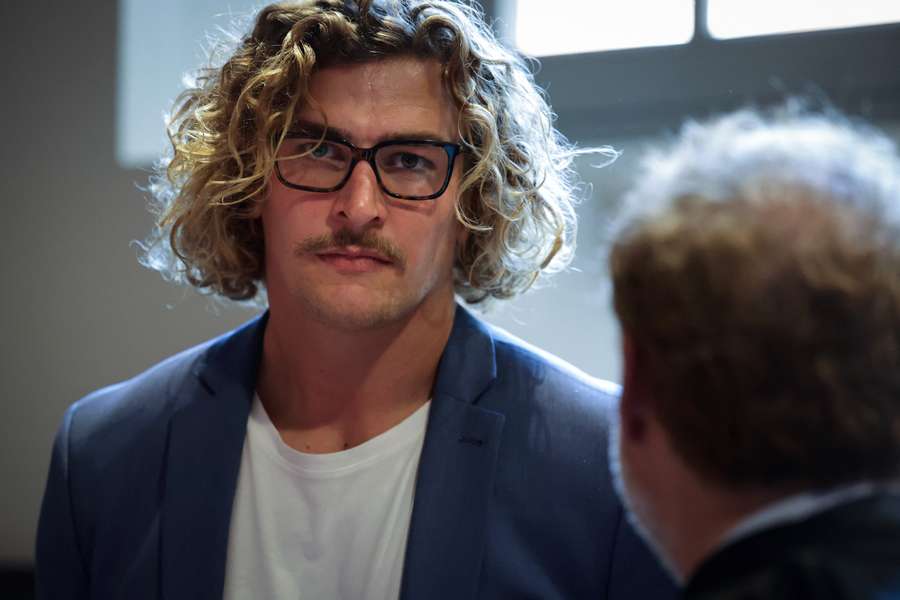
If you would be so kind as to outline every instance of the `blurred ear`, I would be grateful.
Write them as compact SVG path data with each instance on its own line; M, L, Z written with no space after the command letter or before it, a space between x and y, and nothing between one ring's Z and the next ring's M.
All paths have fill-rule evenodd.
M647 365L646 354L627 332L622 331L623 378L623 389L619 405L621 435L627 436L630 441L637 442L644 438L650 416L650 399L647 395L648 389L646 385Z

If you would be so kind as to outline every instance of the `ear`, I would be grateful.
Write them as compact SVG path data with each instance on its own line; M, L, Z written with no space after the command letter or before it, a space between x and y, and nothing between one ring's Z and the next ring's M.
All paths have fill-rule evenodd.
M622 331L623 388L619 404L621 435L628 437L630 441L641 441L645 436L650 415L650 399L647 395L647 387L645 383L648 367L645 353L641 348L627 332Z

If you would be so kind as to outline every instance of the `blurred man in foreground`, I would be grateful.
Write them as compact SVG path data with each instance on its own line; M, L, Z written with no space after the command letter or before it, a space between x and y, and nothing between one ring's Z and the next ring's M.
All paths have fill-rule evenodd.
M667 567L684 583L686 599L900 598L900 394L900 162L895 145L874 130L838 120L787 109L769 118L747 110L706 124L688 124L676 144L649 158L644 175L626 201L628 212L610 255L616 310L623 328L624 386L612 464L627 506Z

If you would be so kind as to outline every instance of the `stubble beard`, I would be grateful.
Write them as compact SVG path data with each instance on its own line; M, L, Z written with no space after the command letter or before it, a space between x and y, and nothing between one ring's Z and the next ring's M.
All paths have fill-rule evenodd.
M314 292L306 292L296 293L309 316L316 321L333 329L345 332L357 332L382 328L403 318L408 311L404 309L403 303L397 298L392 295L377 302L367 302L365 306L349 306L346 297L337 302L335 298L324 298Z
M404 286L402 281L392 282L397 286L392 288L361 289L338 291L333 295L316 286L301 285L295 288L292 295L299 301L307 315L317 322L335 330L347 333L371 331L397 324L407 319L427 303L440 300L440 296L447 296L446 302L452 305L453 299L452 271L443 276L436 271L433 276L411 288Z

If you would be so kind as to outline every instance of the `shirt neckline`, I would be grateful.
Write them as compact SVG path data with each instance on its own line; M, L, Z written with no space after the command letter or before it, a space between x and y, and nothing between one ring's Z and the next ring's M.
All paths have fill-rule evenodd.
M332 453L308 453L299 451L286 444L269 417L258 395L255 393L248 421L248 436L261 445L267 453L288 469L303 476L322 478L342 476L356 471L395 454L415 443L423 441L431 403L430 399L415 411L395 426L357 446Z

